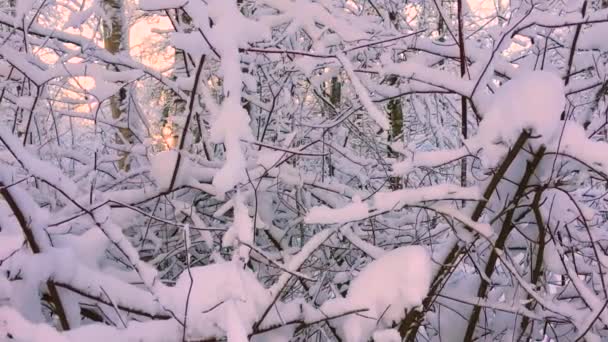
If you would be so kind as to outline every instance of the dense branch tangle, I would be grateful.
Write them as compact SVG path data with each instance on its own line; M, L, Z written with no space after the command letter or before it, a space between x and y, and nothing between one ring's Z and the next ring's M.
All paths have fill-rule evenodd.
M47 1L0 2L0 333L25 339L30 322L45 322L54 334L76 341L101 325L118 340L268 340L272 334L283 340L364 341L392 334L410 341L606 338L606 193L608 144L605 65L608 47L598 36L605 32L608 10L598 1L584 1L574 10L549 1L525 2L490 10L462 1L265 0L147 1ZM139 51L168 61L155 64L129 51L128 26L149 19L158 25ZM411 246L423 246L433 260L428 269L416 268L422 257L387 265L386 260ZM566 88L558 98L549 95L553 80L525 92L509 86L547 78L550 72ZM366 298L356 297L365 274L379 264L381 291L369 284ZM400 287L428 277L424 295L408 297L415 290ZM563 100L556 119L539 114ZM383 296L392 295L390 305L381 307Z

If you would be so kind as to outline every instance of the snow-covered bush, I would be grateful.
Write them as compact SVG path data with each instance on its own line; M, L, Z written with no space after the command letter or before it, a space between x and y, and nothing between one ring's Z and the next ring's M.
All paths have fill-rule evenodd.
M315 0L0 0L0 341L345 341L600 340L608 338L608 258L606 197L608 186L607 11L606 1L502 1L488 8L487 1ZM148 21L150 39L135 50L131 28Z

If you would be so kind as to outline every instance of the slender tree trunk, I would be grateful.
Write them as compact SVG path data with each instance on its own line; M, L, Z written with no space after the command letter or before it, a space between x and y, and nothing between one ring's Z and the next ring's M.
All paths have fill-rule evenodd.
M8 4L10 8L11 9L9 14L12 15L14 15L15 12L16 2L15 0L8 0Z
M444 19L440 12L439 14L438 12L438 24L437 22L438 39L440 42L444 42L445 40L446 22L445 24ZM443 1L441 1L441 6L443 6Z
M0 181L0 197L6 202L13 213L19 224L26 240L33 254L37 254L41 252L40 248L29 225L26 217L18 204L14 199L9 189ZM66 331L71 329L70 327L61 297L58 291L56 284L51 280L47 280L46 284L49 295L48 299L52 306L53 310L57 316L62 330ZM15 15L16 0L8 0L8 4L11 9L10 14Z
M540 209L541 205L541 197L545 187L536 192L531 205L535 218L538 231L538 246L535 258L531 259L531 264L535 265L531 270L531 279L530 283L533 285L538 286L543 275L543 267L546 233L546 226ZM525 336L526 332L531 321L526 315L522 319L518 341L522 341L527 340ZM527 309L533 311L537 304L535 301L531 301L525 305ZM534 320L532 322L531 334L534 330ZM528 294L526 299L531 300L531 296Z
M338 77L337 76L332 78L330 85L330 101L334 107L340 106L339 105L341 101L341 82L340 82Z
M123 7L123 0L104 0L104 4L109 20L104 21L103 26L103 30L104 48L112 54L117 54L124 50L123 38L123 17L122 13ZM116 137L116 143L121 144L132 141L132 136L125 110L125 104L127 93L126 88L121 88L118 94L113 95L110 99L110 106L113 118L121 123L127 123L127 127L119 128ZM118 163L119 168L128 172L129 168L128 159L129 155L127 152L120 152L121 157ZM119 69L115 66L116 70Z
M499 234L494 244L495 250L492 250L485 267L485 277L482 277L477 293L477 298L485 298L491 286L490 281L495 270L498 259L498 255L496 249L502 250L505 246L510 234L514 229L516 222L513 221L515 213L515 209L519 204L520 200L525 197L525 191L545 152L545 147L541 146L534 156L532 160L527 162L526 170L520 181L512 203L511 209L506 213L504 221ZM477 324L479 320L481 311L481 306L475 306L472 311L465 335L465 341L473 341Z
M5 200L21 228L25 238L33 254L38 254L42 252L41 248L37 241L28 221L32 221L30 217L27 217L23 209L14 198L10 190L0 181L0 196ZM53 310L58 317L61 328L65 331L70 330L70 326L68 321L66 312L64 307L56 285L50 278L46 283L49 295L49 300L52 304Z
M387 105L387 109L391 125L390 135L389 139L394 142L403 132L403 114L402 103L401 99L391 99ZM389 180L389 185L392 190L402 189L402 178L398 176L392 176ZM397 77L393 75L389 79L389 84L393 85L397 82ZM389 147L389 157L395 157L397 156Z
M457 0L457 5L458 37L460 65L460 76L464 78L466 71L466 53L465 48L464 27L463 4L463 0ZM467 98L463 95L461 98L461 132L463 140L468 138L468 123L467 102ZM467 162L466 158L462 158L461 163L461 186L466 187L467 185ZM466 204L463 200L463 206Z
M403 132L403 113L402 102L400 98L396 98L389 101L387 105L387 111L391 125L391 129L389 133L389 141L394 142ZM402 178L398 176L391 176L389 179L389 185L390 189L395 190L402 188ZM393 25L396 30L400 30L400 27L397 13L392 12L388 15ZM387 80L389 85L393 86L397 84L399 78L395 75L390 75ZM388 156L397 158L397 155L389 147Z
M399 324L398 330L402 338L409 342L415 341L420 327L426 314L437 297L437 296L466 252L468 247L457 243L454 243L449 252L440 264L440 269L436 272L428 294L423 301L422 309L409 311L403 320ZM477 203L471 218L476 223L484 212L487 203L493 195L496 190L499 183L504 177L513 162L523 148L525 143L529 138L529 132L522 132L519 137L494 174L490 182L485 189L483 196L486 200Z
M342 84L338 76L336 76L331 79L330 86L330 102L337 111L340 106L341 100L342 100L341 96L342 94L341 90L342 88ZM328 175L332 178L335 174L335 168L331 156L331 151L330 149L327 160L328 164Z
M184 113L186 109L186 103L171 91L164 89L162 93L163 108L161 122L161 128L167 147L171 148L175 146L179 140L179 133L180 127L177 127L170 119L171 116L175 116L179 113ZM183 77L191 77L191 69L188 60L189 57L185 51L181 49L176 49L174 54L173 71L172 78ZM186 27L191 23L191 19L183 10L175 9L172 21L176 32L182 32L187 31ZM168 10L166 13L168 17L173 16ZM201 135L199 133L197 137Z

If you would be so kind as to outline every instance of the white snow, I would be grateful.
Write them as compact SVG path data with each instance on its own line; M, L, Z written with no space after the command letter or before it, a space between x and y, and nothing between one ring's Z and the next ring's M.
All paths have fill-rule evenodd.
M607 280L608 134L606 119L606 9L591 8L581 17L581 2L463 1L465 46L458 46L457 3L344 0L120 0L125 49L113 55L103 47L104 22L110 20L103 0L41 1L17 0L0 12L0 101L0 340L36 342L171 342L211 340L279 342L305 339L390 342L402 341L396 328L404 315L420 308L425 298L432 299L414 338L431 342L461 341L474 307L482 308L472 340L556 340L606 340L608 319L603 284ZM543 144L546 152L517 204L512 199L532 154ZM513 213L516 226L503 247L491 249L506 213ZM402 132L392 132L386 103L398 99L404 114ZM532 132L504 174L497 172L523 129ZM121 89L128 90L122 118L114 118L110 100ZM171 125L184 130L179 149L165 150ZM425 13L428 9L446 15L443 37ZM427 298L430 284L440 270L448 270L436 297ZM49 296L58 296L71 329L63 332L60 319ZM461 98L467 98L469 119L467 140L461 134ZM153 39L133 39L131 24L143 24ZM482 273L492 251L500 257L490 277ZM527 209L533 199L540 199L541 226ZM467 158L466 185L460 186L461 158ZM529 272L542 261L541 279L533 283ZM340 101L333 103L334 77L340 86ZM539 257L537 242L544 228L545 248ZM127 126L133 134L120 142L119 129ZM478 291L482 278L492 284L484 294ZM152 58L163 62L150 67L139 62ZM573 61L568 56L580 28ZM521 335L522 316L532 320ZM127 152L128 169L117 162ZM96 322L86 312L96 312L104 322ZM399 177L399 189L390 177Z
M436 205L431 207L439 213L445 214L454 219L458 221L467 227L487 238L491 236L493 232L491 225L474 221L468 216L461 211L451 206L445 205Z
M559 275L567 274L566 270L560 258L566 256L561 256L556 249L555 243L551 240L545 244L543 252L543 263L546 268L546 270Z
M469 154L471 151L465 147L451 150L425 151L417 151L413 152L405 151L404 160L397 162L393 164L393 175L401 175L406 174L415 168L424 167L435 167L452 162Z
M212 142L217 143L223 143L226 148L226 160L220 171L213 178L213 186L222 194L230 190L239 183L247 180L245 171L246 163L244 155L240 145L240 139L252 139L247 112L240 105L240 98L232 96L226 99L222 105L221 111L212 126L210 134ZM240 90L240 84L238 88Z
M23 97L19 97L16 102L16 105L26 110L31 110L33 106L35 100L34 97L24 96Z
M186 312L186 337L191 340L225 336L227 333L228 340L236 342L248 341L247 334L251 332L252 326L262 314L269 297L269 293L257 280L254 274L247 270L242 269L235 263L227 262L224 263L192 268L188 271L184 271L179 277L175 286L170 291L175 304L175 312L183 321ZM192 289L189 299L187 296L192 283Z
M439 185L410 189L405 189L388 192L379 192L373 196L373 207L379 211L386 211L395 210L407 205L412 205L427 201L446 200L452 199L473 200L481 200L482 196L478 187L463 187L453 184L439 184Z
M94 269L99 267L105 254L106 249L109 245L109 241L105 235L100 230L94 229L90 229L80 235L57 235L53 237L53 242L56 247L71 248L77 256L79 261L84 265Z
M597 168L601 170L605 173L608 172L608 164L606 161L608 157L608 144L603 141L596 141L588 139L584 128L576 122L569 121L565 124L561 140L553 142L556 150L558 143L560 148L559 151L575 158L586 164Z
M175 48L183 50L199 60L202 53L208 53L211 51L207 49L201 49L201 47L208 46L204 39L199 32L192 32L188 33L180 32L173 32L170 36L171 43ZM192 86L186 88L189 90L192 89Z
M243 202L242 196L238 192L236 197L233 201L234 220L232 225L224 235L221 243L225 246L232 246L238 249L235 254L236 260L240 260L244 265L249 259L249 254L251 249L249 246L253 246L254 231L253 222L249 216L247 207Z
M387 329L383 330L379 330L373 333L373 341L376 342L401 342L401 337L399 333L396 329Z
M30 11L32 8L33 3L34 5L35 0L20 0L15 2L16 7L15 8L15 20L17 27L20 27L21 22L24 18Z
M381 112L374 103L370 100L369 92L363 85L354 71L354 69L349 59L344 54L338 54L337 56L349 77L359 99L366 110L367 115L369 115L382 129L387 130L389 129L390 125L386 114Z
M608 23L599 23L587 29L582 31L578 42L577 43L577 47L581 49L605 49L607 45L606 40L606 32L608 32Z
M478 133L474 139L480 139L484 145L502 141L512 143L523 129L531 129L534 135L542 135L544 141L551 141L560 131L560 116L565 106L565 94L563 82L554 72L543 71L521 73L498 89L497 93L492 96L492 104L490 109L485 115L479 126Z
M324 206L320 206L311 208L305 218L305 222L309 224L321 224L342 223L364 219L369 215L368 210L368 206L366 202L362 202L360 197L354 196L352 202L341 208L335 209Z
M184 6L189 0L139 0L139 9L146 11L153 11L169 9L180 8Z
M280 0L261 0L260 2L281 11L282 15L269 18L265 21L269 24L278 25L287 22L291 22L291 26L290 30L296 31L299 27L303 29L312 37L317 38L324 32L318 28L318 24L328 28L337 33L343 40L352 41L363 39L367 36L363 29L365 24L362 20L355 25L344 16L340 16L338 11L331 12L325 7L318 3L305 0L296 0L287 2Z
M367 308L370 310L359 315L349 315L336 321L339 329L346 342L364 342L368 340L376 329L389 328L403 316L406 310L411 310L421 304L427 293L431 280L431 259L426 248L419 246L404 246L391 251L367 265L351 283L345 300L353 307Z
M178 152L175 150L166 150L150 156L151 169L150 170L151 174L154 179L157 186L161 189L165 190L169 188L176 167ZM182 156L174 186L175 187L188 183L192 177L191 176L194 167L187 157Z

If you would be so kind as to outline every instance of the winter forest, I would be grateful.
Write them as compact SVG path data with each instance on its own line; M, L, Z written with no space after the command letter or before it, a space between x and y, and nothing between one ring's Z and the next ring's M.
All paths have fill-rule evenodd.
M575 341L608 341L608 0L0 0L0 341L49 342L340 341L344 342Z

